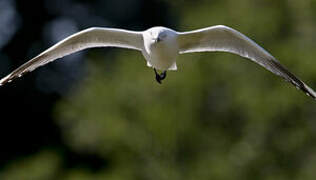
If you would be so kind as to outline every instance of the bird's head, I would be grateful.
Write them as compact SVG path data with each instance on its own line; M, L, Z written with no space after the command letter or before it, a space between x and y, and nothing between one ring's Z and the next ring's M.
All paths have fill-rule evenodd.
M151 41L151 43L157 44L158 43L164 42L170 40L174 37L176 33L172 30L164 27L154 27L147 30L146 33L147 38Z

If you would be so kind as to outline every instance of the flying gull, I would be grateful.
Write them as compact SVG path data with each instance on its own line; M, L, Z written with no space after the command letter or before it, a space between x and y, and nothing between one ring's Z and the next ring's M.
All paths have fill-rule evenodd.
M146 61L148 66L153 68L155 73L155 78L159 84L166 76L166 70L177 70L176 59L179 54L198 52L215 51L229 52L249 59L291 83L311 97L316 99L316 93L302 81L288 70L276 59L269 53L253 41L238 31L223 25L218 25L201 29L184 32L178 32L166 27L154 27L144 31L132 31L120 29L95 27L84 30L74 34L66 38L27 62L2 79L0 81L0 86L5 84L22 75L50 62L81 50L89 48L100 47L116 47L132 49L141 51ZM163 71L159 74L157 70Z

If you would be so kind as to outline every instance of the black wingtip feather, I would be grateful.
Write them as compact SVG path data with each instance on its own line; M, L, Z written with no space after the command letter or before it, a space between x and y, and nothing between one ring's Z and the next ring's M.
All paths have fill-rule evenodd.
M305 93L306 95L312 97L315 101L316 99L316 94L314 90L308 86L302 81L293 74L283 66L281 64L274 60L271 60L271 61L273 64L274 65L284 72L285 72L285 74L279 75L287 81L294 85L297 89L299 89Z

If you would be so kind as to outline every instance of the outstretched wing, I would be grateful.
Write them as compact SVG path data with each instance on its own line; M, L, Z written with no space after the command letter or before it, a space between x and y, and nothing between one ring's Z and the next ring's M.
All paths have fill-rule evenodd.
M96 47L118 47L139 50L143 49L143 38L141 32L129 31L120 29L106 28L98 28L94 27L81 31L66 38L45 51L24 64L2 79L0 81L0 86L6 83L11 81L17 77L19 77L28 72L32 71L37 68L48 63L57 59L76 52L84 49Z
M209 51L220 51L233 53L249 59L257 63L270 71L275 74L281 77L290 82L298 88L303 91L308 95L316 99L316 93L302 81L289 71L283 66L274 57L261 47L253 41L241 33L231 28L221 25L206 28L193 31L185 32L180 32L178 38L180 53L200 52Z

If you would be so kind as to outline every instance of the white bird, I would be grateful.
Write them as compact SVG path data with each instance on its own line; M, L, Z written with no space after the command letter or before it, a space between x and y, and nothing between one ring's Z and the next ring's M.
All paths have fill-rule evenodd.
M290 72L283 66L269 53L253 41L241 33L229 27L221 25L218 25L192 31L184 32L178 32L165 27L154 27L144 31L132 31L120 29L95 27L84 30L74 34L66 38L40 54L24 64L2 79L0 81L0 86L18 77L39 67L57 59L84 49L96 47L114 47L127 48L141 51L144 57L147 62L147 66L154 68L156 79L159 83L166 77L166 70L177 70L176 59L179 54L195 52L218 51L233 53L249 59L262 66L273 73L283 78L291 83L311 97L316 99L316 93L302 81ZM164 72L158 75L156 69Z

